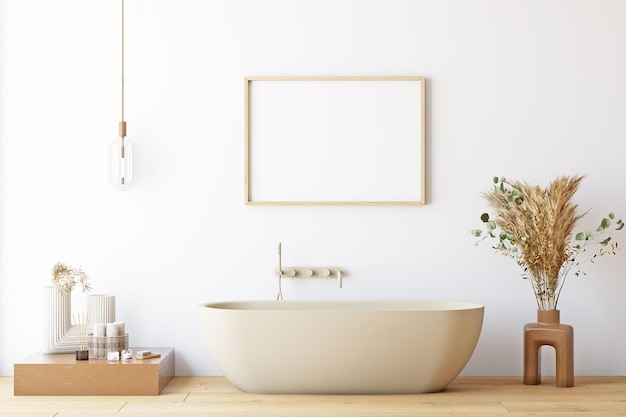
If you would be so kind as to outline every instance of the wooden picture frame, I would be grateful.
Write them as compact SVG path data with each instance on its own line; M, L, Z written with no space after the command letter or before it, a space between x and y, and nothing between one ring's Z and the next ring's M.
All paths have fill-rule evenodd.
M387 77L246 77L244 91L245 113L245 205L421 205L425 203L425 78L418 76L391 76Z

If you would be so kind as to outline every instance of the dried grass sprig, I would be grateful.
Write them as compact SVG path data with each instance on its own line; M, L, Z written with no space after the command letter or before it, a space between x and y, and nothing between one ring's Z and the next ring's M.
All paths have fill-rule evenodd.
M53 284L58 286L60 293L67 294L71 293L76 285L80 284L82 288L82 292L91 292L92 287L88 280L90 279L87 274L80 268L75 268L67 265L61 262L57 262L53 267L51 272Z
M574 229L577 223L586 213L578 214L578 206L574 203L573 198L585 176L563 176L553 180L546 189L519 181L508 181L503 177L493 177L494 188L491 192L482 193L495 213L494 220L485 212L481 217L487 233L480 229L471 230L475 237L482 237L481 241L487 238L495 238L499 241L494 248L501 253L514 259L522 269L524 278L529 278L540 309L556 309L560 293L566 277L572 267L577 267L576 275L581 274L580 265L588 260L592 261L599 256L610 253L614 254L618 247L616 243L611 244L610 250L605 250L612 237L601 239L613 225L614 215L609 214L595 231L580 232L574 235ZM600 251L585 261L579 261L578 256L586 252L588 245L600 244ZM619 219L611 229L620 231L625 224Z

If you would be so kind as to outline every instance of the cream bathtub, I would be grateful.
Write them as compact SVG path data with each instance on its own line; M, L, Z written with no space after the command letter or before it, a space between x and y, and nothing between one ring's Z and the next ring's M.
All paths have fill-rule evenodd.
M463 369L473 353L482 328L484 306L472 303L441 301L239 301L210 303L199 306L200 325L210 355L227 378L242 391L258 393L329 394L376 394L436 392L445 388Z

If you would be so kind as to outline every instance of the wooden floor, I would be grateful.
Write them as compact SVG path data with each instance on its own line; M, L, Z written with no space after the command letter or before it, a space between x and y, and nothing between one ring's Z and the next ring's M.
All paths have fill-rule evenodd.
M553 378L544 377L542 386L526 386L521 383L521 377L458 377L443 393L412 395L339 395L335 396L315 395L263 395L242 393L222 377L175 377L160 396L60 397L26 397L13 395L13 377L0 377L0 417L90 417L197 416L303 417L310 416L326 417L337 416L407 416L488 417L493 416L528 417L581 416L626 416L626 377L577 377L573 388L555 388Z

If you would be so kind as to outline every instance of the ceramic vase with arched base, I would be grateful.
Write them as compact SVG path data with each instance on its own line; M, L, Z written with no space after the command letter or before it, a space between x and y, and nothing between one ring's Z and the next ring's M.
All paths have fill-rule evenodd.
M43 354L72 353L80 350L79 337L76 326L72 325L71 318L72 314L71 307L71 294L64 294L58 290L58 286L44 286L44 316L45 314ZM87 303L88 319L86 333L91 333L94 323L111 323L115 321L115 295L89 295Z
M523 382L527 385L536 385L541 383L541 371L540 350L543 345L553 346L556 353L556 386L564 388L574 386L574 363L573 340L573 326L560 324L560 310L537 310L537 323L529 323L524 326L524 371Z

